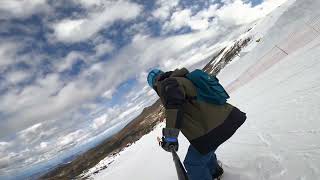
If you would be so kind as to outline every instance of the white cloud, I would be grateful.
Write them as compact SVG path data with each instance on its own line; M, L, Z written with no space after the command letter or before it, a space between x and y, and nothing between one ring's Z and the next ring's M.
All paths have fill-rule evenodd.
M63 41L75 41L79 40L80 37L78 37L81 32L87 33L86 37L87 36L90 36L98 31L99 30L93 29L92 32L84 32L86 27L83 25L86 21L86 19L78 19L74 20L70 19L65 19L53 25L54 27L54 33L57 39ZM85 39L88 37L84 38Z
M238 0L225 0L224 5L220 7L216 4L213 4L206 8L200 11L193 15L191 9L179 9L174 12L168 21L166 21L163 27L165 33L173 30L177 30L183 27L187 26L194 30L205 30L211 27L230 27L234 26L247 24L252 22L258 19L263 17L269 13L275 8L285 2L286 0L273 1L271 0L265 1L261 4L257 6L253 7L251 3L246 1Z
M185 9L183 10L174 12L171 17L171 21L170 19L169 23L166 23L164 28L174 29L175 30L179 29L184 26L188 25L189 20L190 22L191 14L192 14L190 9Z
M103 115L93 120L93 125L92 125L94 129L97 129L104 125L107 121L108 115L106 114Z
M91 8L98 7L104 4L102 3L105 1L101 0L73 0L74 2L75 3L80 4L82 6L86 8Z
M51 94L56 93L62 86L61 82L59 80L59 76L56 74L50 74L46 76L46 78L41 79L36 82L40 84L35 85L31 85L27 87L21 92L19 93L15 91L12 91L3 96L2 95L2 100L0 103L1 104L0 109L1 111L9 113L17 114L23 110L27 109L38 104L42 107L43 104ZM12 104L16 104L13 107ZM36 113L31 113L34 114L38 114ZM40 111L35 111L38 112ZM24 119L26 118L21 118Z
M71 69L75 62L80 59L86 59L82 53L74 51L71 51L63 60L58 62L56 65L57 71L60 72L70 69Z
M22 71L23 70L19 70L17 71L13 71L7 74L6 77L7 81L8 81L12 84L16 84L25 80L30 77L31 73L30 75L30 72Z
M35 86L33 90L32 86L31 89L27 89L27 88L20 94L22 97L25 96L30 96L37 97L39 96L34 96L38 93L32 94L28 94L31 93L34 91L39 93L39 92L43 90L45 92L49 94L54 94L61 89L63 85L58 74L54 73L50 74L49 74L44 78L39 78L35 83L41 85L37 88L39 88L38 90ZM43 93L40 93L40 97L41 96L45 97Z
M128 28L124 31L127 36L129 37L133 36L137 34L150 34L151 32L150 28L151 28L147 23L148 19L147 21L145 21L138 23L134 24Z
M204 30L208 28L209 28L209 24L210 24L207 19L198 19L194 18L187 24L189 25L191 29L196 30Z
M216 21L212 21L212 17L216 16L217 7L219 7L215 4L210 6L208 7L210 8L204 9L195 14L192 13L191 9L179 9L174 12L168 21L166 21L163 27L164 32L166 33L173 30L177 30L183 27L189 27L193 30L205 30L209 28L211 26L218 26Z
M113 94L116 90L114 87L113 89L109 89L102 94L102 97L109 99L112 99Z
M261 17L260 13L260 9L254 8L252 8L250 3L246 3L240 0L236 0L233 2L225 5L219 9L216 10L215 15L222 21L229 24L241 25L242 24L249 23Z
M92 37L101 30L109 27L113 23L118 20L123 20L127 21L133 19L138 16L141 11L141 7L138 4L124 1L120 1L118 2L106 2L105 7L102 11L94 12L89 13L88 17L81 19L66 19L56 23L52 25L54 32L54 37L59 41L65 42L67 43L78 42L86 40Z
M59 147L64 146L69 146L73 144L75 144L80 141L86 138L87 137L86 133L82 130L78 130L73 132L72 132L66 135L62 136L57 140Z
M42 123L37 123L39 124L35 124L30 127L19 132L18 135L19 139L25 144L31 144L35 142L40 139L40 135L43 131L43 128Z
M11 64L13 64L17 61L15 60L16 54L17 50L18 52L19 45L15 43L11 42L8 42L4 43L0 43L0 73L2 69Z
M269 13L287 0L276 0L278 1L269 0L265 1L259 5L252 8L252 4L241 0L229 0L231 1L226 1L226 4L220 8L219 8L215 5L209 6L211 7L206 10L201 11L203 12L198 13L198 16L206 18L215 17L216 17L225 24L230 25L240 25L250 23L258 19L263 17Z
M289 0L276 0L278 1L272 0L265 0L262 4L254 8L261 9L263 13L261 14L266 15L270 13L278 7L284 3L288 1Z
M152 12L153 16L160 19L160 20L164 20L168 18L170 15L173 9L178 5L180 0L160 0L156 1L158 8L156 9Z
M50 9L49 5L47 4L47 0L1 0L0 3L0 19L5 19L14 17L15 18L25 18L34 14L36 14L42 12L49 11Z
M3 169L9 166L10 165L11 157L9 156L3 155L2 156L0 152L1 157L0 155L0 169Z
M150 88L148 85L146 85L142 88L138 87L134 87L134 89L139 89L139 91L132 91L126 95L126 98L132 101L136 101L139 98L147 93ZM146 77L142 79L144 80L139 83L140 84L145 84L146 78ZM143 72L142 74L147 74Z
M104 42L106 43L99 44L95 47L96 55L96 56L100 57L102 55L110 53L114 50L114 47L112 43L108 41Z
M47 148L49 143L47 142L41 142L39 146L41 150L42 149L46 149Z
M1 154L2 153L8 149L12 144L13 143L3 141L1 142L0 143L0 156Z

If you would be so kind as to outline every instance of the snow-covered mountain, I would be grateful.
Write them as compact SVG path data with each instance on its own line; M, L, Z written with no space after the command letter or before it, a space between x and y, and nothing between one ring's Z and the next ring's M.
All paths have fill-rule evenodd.
M248 32L239 39L251 38L249 45L244 48L231 63L226 66L218 75L219 79L227 88L231 96L230 103L238 107L247 113L248 119L235 135L217 150L217 156L223 163L226 171L223 179L228 180L286 179L313 180L320 178L320 124L319 120L320 110L320 14L318 10L320 6L320 1L309 0L301 1L290 0L260 21ZM157 128L123 151L116 156L106 158L84 175L94 179L132 179L173 180L177 179L171 154L164 151L157 144L156 137L161 135L161 130L165 125L161 123ZM187 149L188 143L184 136L180 135L180 146L179 155L183 159ZM212 66L223 57L223 53L216 60L211 62ZM96 171L107 165L108 167L98 172Z

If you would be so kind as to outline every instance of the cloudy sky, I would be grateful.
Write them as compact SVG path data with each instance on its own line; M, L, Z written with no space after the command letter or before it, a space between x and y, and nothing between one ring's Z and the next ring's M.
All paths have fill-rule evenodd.
M98 135L105 137L121 127L141 112L143 108L151 104L156 100L156 96L146 84L146 73L154 67L170 70L183 66L193 68L206 62L213 54L235 38L258 19L263 17L286 0L283 0L147 0L0 0L0 176L7 175L19 169L24 171L42 162L46 162L72 148L95 140Z

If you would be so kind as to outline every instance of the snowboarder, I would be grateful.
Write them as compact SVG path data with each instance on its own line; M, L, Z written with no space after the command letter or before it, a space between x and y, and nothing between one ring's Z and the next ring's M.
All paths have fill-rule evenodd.
M194 180L210 180L220 177L223 173L222 167L218 164L215 152L218 147L233 135L236 131L246 120L246 114L225 101L221 103L211 103L205 100L200 100L199 95L199 86L195 86L195 81L191 81L188 77L189 71L185 68L164 72L158 69L153 69L148 75L147 79L148 83L158 94L165 108L166 126L162 131L162 138L160 144L163 149L169 152L173 146L177 152L179 145L177 140L180 130L190 142L187 154L183 163L187 171L189 179ZM196 72L201 74L201 69Z

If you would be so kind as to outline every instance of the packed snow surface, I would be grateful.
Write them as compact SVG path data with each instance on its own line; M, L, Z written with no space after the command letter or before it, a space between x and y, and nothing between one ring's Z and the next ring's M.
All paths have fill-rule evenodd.
M225 170L224 180L266 180L315 180L320 178L320 73L320 16L319 12L320 2L312 0L298 1L289 1L260 22L252 31L251 35L256 39L261 38L260 42L253 41L246 49L247 53L241 58L227 66L219 75L220 80L230 92L231 98L229 102L247 113L248 118L246 122L231 139L218 148L217 153L218 158L223 162ZM153 131L112 159L112 163L104 170L90 177L97 179L112 179L119 180L126 179L149 180L176 180L177 178L173 161L170 153L163 151L157 144L156 137L161 135L161 130L164 126L163 122ZM183 161L189 144L183 135L179 135L180 149L178 153ZM99 163L110 162L109 157Z

